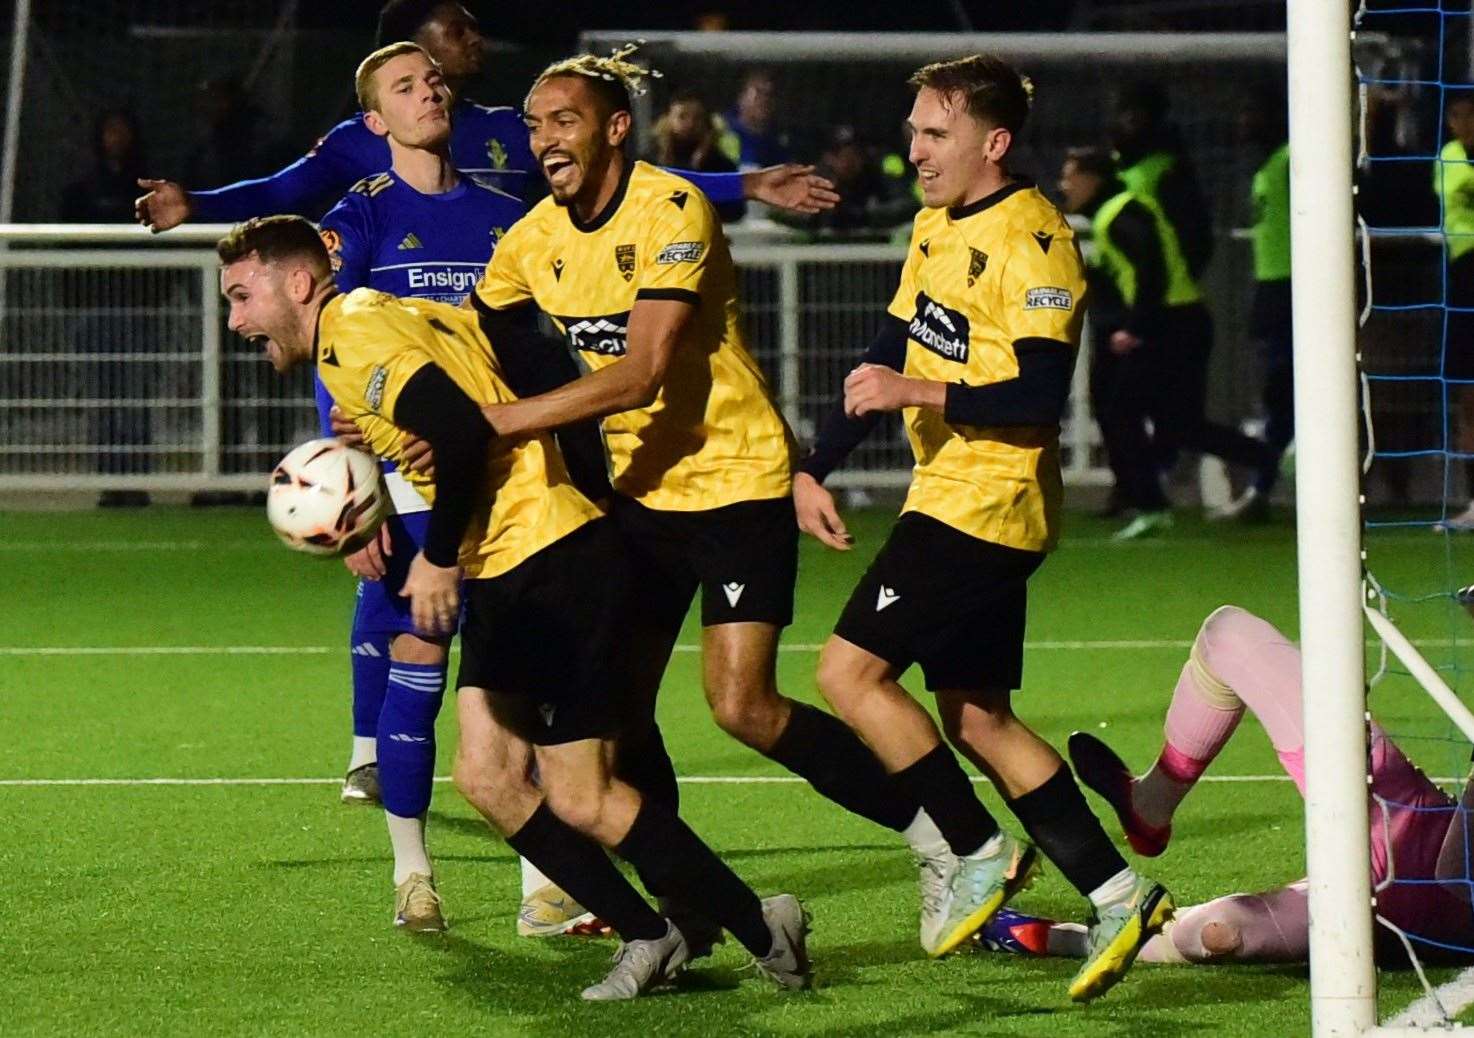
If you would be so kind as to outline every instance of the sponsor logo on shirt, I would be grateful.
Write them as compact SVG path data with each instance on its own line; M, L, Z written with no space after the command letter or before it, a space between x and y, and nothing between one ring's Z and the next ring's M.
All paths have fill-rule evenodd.
M917 292L915 315L908 326L908 336L925 348L946 359L966 364L969 356L970 324L967 317L958 311L944 306L932 300L923 292Z
M626 282L631 281L635 270L636 260L636 248L634 244L622 244L615 247L615 259L620 274Z
M623 356L627 350L627 331L629 313L579 318L556 318L563 326L570 345L574 350L612 356Z
M679 263L696 263L704 253L706 246L704 242L696 241L690 242L678 242L668 245L660 251L656 258L656 263L662 265L673 265Z
M1050 286L1041 286L1027 289L1024 310L1055 309L1065 311L1072 311L1074 303L1073 294L1065 288Z
M411 267L407 270L409 290L416 292L437 289L443 289L462 294L471 290L478 280L479 272L475 269L438 269L431 267Z
M382 403L388 376L387 368L377 365L371 372L365 392L365 399L368 406L372 411L377 412Z

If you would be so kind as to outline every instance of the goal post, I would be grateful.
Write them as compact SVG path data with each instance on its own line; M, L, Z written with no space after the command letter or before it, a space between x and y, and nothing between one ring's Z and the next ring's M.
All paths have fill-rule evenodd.
M1290 133L1296 441L1297 554L1305 719L1306 833L1309 897L1312 1030L1316 1038L1362 1034L1376 1025L1376 982L1372 936L1363 630L1354 246L1350 11L1346 0L1288 0L1288 89Z

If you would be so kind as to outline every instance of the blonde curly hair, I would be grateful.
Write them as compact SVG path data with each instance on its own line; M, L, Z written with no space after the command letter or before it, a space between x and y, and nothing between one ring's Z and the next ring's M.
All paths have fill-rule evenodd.
M644 41L638 41L625 45L606 57L593 54L581 54L554 62L544 69L537 77L528 92L523 107L525 111L533 93L543 83L551 79L565 77L579 77L586 80L595 93L605 104L609 112L630 110L633 98L646 93L648 81L663 76L659 71L649 69L628 60Z

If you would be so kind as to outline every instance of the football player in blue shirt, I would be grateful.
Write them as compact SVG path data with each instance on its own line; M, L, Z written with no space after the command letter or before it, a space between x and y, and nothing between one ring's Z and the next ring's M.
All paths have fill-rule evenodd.
M473 16L457 0L389 0L380 13L378 46L407 39L419 43L441 67L452 96L450 152L453 166L520 197L543 189L542 180L528 145L528 133L516 108L480 106L461 97L463 86L482 69L486 44ZM134 206L139 221L158 233L187 221L228 222L274 213L308 213L362 179L387 169L391 160L383 138L371 132L361 117L355 116L337 125L302 158L273 175L204 191L186 191L178 182L142 178L138 184L147 191ZM839 200L831 182L812 173L812 167L787 164L745 173L703 174L681 171L717 205L738 202L745 197L801 213L829 209Z
M440 70L419 45L403 41L372 53L360 66L354 81L366 131L387 141L393 166L361 181L323 218L322 231L340 292L365 287L395 294L458 304L478 277L502 232L526 212L519 198L480 184L454 167L451 153L450 95ZM431 798L435 758L435 725L446 682L448 638L420 635L413 622L408 601L398 593L427 528L428 504L389 463L384 473L394 510L375 541L346 561L360 579L350 643L354 696L354 745L342 797L349 802L382 800L394 853L395 923L418 932L445 928L425 842L425 817ZM324 435L334 435L330 415L332 400L318 381L317 400Z

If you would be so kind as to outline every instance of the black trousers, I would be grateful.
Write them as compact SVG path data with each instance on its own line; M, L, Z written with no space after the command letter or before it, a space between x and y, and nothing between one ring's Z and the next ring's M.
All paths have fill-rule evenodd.
M1278 461L1294 437L1293 348L1290 280L1256 282L1251 323L1253 333L1260 346L1263 363L1263 405L1266 417L1265 438L1274 464L1263 470L1256 486L1265 495L1272 490L1278 475Z
M1183 450L1212 454L1228 462L1261 472L1271 463L1265 442L1247 436L1230 427L1208 421L1205 415L1208 365L1214 333L1211 318L1205 306L1198 304L1165 310L1157 332L1140 346L1107 362L1108 374L1102 374L1105 405L1101 415L1102 437L1125 504L1144 511L1162 510L1169 505L1161 484L1159 459L1167 452ZM1149 419L1153 432L1148 437L1146 424ZM1102 348L1109 350L1108 340L1101 340Z

